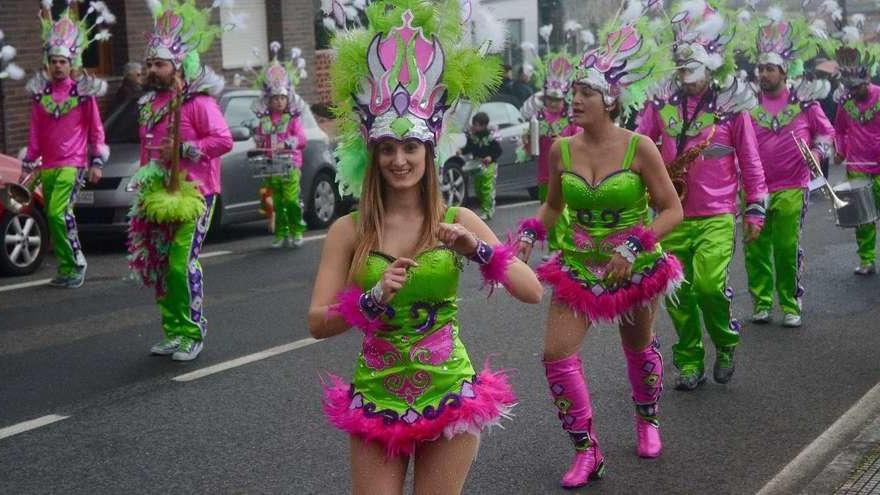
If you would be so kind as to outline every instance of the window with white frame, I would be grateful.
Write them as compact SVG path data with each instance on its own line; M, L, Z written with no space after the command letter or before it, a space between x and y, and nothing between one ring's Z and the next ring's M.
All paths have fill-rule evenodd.
M260 66L265 64L268 59L268 51L267 26L265 0L237 0L232 7L221 7L221 19L228 19L230 15L241 17L243 13L244 26L223 33L221 38L222 52L222 64L224 69L240 69L247 65ZM254 55L253 48L259 49L259 56Z

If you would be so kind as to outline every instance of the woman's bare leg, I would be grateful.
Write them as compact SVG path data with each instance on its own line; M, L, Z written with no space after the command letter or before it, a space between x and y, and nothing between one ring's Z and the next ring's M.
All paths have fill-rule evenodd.
M350 440L350 458L352 482L352 494L357 495L370 495L377 494L402 495L408 463L408 457L387 458L385 448L377 442L366 441L351 435Z
M415 452L414 471L414 495L447 495L460 494L470 468L475 458L479 445L479 437L465 433L457 435L450 439L441 438L436 441L420 444Z
M543 357L545 362L557 361L580 352L583 341L590 325L585 316L577 315L567 306L552 302L549 309L544 337L544 350Z

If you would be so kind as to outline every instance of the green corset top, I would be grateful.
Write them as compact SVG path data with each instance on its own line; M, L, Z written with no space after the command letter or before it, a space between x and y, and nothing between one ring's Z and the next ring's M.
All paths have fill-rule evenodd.
M464 259L452 250L439 245L413 256L418 265L408 269L408 280L389 303L394 315L383 318L387 326L375 335L366 335L353 378L355 407L363 408L365 414L380 414L388 421L402 419L410 424L423 415L431 416L442 409L447 401L456 400L457 394L467 392L475 373L464 346L459 338L459 325L457 319L457 290ZM356 278L356 284L365 289L374 286L395 258L386 254L373 251ZM443 221L448 223L455 222L456 208L449 208Z

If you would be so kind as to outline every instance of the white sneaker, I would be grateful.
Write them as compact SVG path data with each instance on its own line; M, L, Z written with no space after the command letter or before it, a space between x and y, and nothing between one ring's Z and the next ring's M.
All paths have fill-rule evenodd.
M752 316L751 321L758 324L765 324L771 322L771 316L769 310L760 310L755 312Z
M172 358L175 361L190 361L197 358L203 348L203 340L194 340L187 337L180 338L180 343L175 353L173 353Z
M170 355L174 353L178 348L180 344L180 337L167 338L167 337L160 342L152 346L150 350L151 354L158 355Z
M875 265L872 263L868 264L861 264L854 270L854 274L863 276L876 274L874 273L876 272Z
M286 243L287 239L285 238L277 238L272 241L271 246L274 249L278 249L284 247Z
M795 314L784 314L782 326L787 327L802 327L802 316Z
M292 246L298 248L302 246L304 242L302 235L298 235L288 239Z

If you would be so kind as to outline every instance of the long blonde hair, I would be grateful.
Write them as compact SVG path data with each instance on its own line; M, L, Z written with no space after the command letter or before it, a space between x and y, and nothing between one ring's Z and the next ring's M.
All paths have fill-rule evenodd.
M370 162L367 167L359 205L359 213L356 220L358 239L349 272L349 281L353 280L355 276L364 264L370 252L381 247L383 221L384 217L385 184L381 171L378 166L379 147L374 145L370 150ZM436 233L445 211L445 206L440 193L438 175L435 166L434 150L431 145L425 143L425 172L420 184L422 211L424 215L419 241L416 247L416 252L433 247L437 242Z

